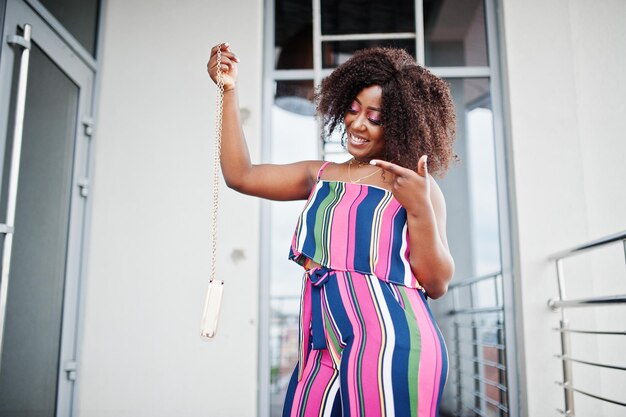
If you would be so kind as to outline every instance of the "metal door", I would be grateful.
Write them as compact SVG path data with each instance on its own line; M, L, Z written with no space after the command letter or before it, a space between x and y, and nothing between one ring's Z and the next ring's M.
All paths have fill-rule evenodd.
M0 60L0 170L2 189L0 201L0 228L2 257L0 281L0 416L68 416L72 414L73 383L77 375L77 339L83 232L88 181L92 96L94 71L42 17L24 1L7 1Z

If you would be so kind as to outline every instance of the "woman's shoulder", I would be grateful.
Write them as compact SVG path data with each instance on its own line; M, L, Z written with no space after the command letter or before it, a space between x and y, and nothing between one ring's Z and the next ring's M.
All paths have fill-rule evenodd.
M320 160L315 160L313 161L309 161L310 171L312 175L312 177L317 179L318 180L319 180L321 175L331 163L332 162Z
M317 180L333 180L338 178L336 177L341 177L342 167L346 163L339 163L332 161L315 161L315 164L313 165L315 172L315 176Z
M328 179L330 174L330 178L334 177L335 172L337 169L338 164L332 161L322 161L318 168L317 174L317 178L318 180L323 179Z
M294 165L298 165L308 173L306 175L311 186L320 179L321 174L329 163L325 161L321 160L305 160L294 163Z

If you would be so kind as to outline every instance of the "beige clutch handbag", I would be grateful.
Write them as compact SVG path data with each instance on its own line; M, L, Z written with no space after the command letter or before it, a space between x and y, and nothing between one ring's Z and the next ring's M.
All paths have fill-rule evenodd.
M216 112L216 135L213 172L213 196L212 219L211 256L211 269L210 276L201 323L201 337L207 340L213 339L216 334L222 299L224 285L224 281L216 279L216 253L217 221L219 194L219 175L221 144L222 115L223 109L224 83L221 69L221 43L217 49L217 88L218 88Z

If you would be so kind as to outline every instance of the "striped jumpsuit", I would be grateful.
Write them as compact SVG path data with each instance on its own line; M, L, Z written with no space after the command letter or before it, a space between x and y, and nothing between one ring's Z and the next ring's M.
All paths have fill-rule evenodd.
M310 259L320 266L307 270L304 275L300 317L299 361L289 383L282 417L311 416L353 417L402 416L436 417L447 374L447 353L443 339L426 302L426 298L411 270L409 260L409 241L406 211L388 190L365 184L320 180L325 164L321 167L317 182L298 221L290 252L290 258L306 267Z

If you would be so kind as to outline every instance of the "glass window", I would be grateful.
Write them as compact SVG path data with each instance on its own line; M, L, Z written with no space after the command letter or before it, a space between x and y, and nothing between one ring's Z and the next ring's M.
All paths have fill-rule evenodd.
M288 261L289 248L299 214L304 204L303 200L291 202L270 202L270 211L271 233L269 237L270 253L269 266L271 277L270 284L270 396L271 416L280 416L287 385L297 359L298 347L298 328L299 298L302 282L303 268L294 262ZM290 163L298 160L317 159L319 140L317 124L314 114L314 106L311 101L314 82L310 80L276 81L272 120L271 163Z
M491 273L500 270L500 253L494 141L489 78L467 78L465 79L448 79L452 93L457 115L457 138L455 144L455 151L461 160L457 163L453 163L448 173L439 183L446 197L448 214L447 219L448 238L456 267L456 277L467 278Z
M275 34L274 43L275 65L275 69L313 69L313 36L312 5L312 1L275 0Z
M33 43L29 68L15 225L20 232L15 234L11 259L10 272L2 354L0 366L0 416L15 415L54 416L57 402L59 367L68 251L73 166L79 95L79 88L48 56L37 44ZM8 158L5 167L10 165Z
M403 33L415 33L416 1L365 2L357 0L321 0L320 19L313 19L312 1L275 0L274 68L281 71L273 80L275 84L271 123L272 162L287 163L303 159L318 159L320 148L323 159L338 162L346 161L350 157L343 147L337 134L320 141L318 121L314 118L313 81L347 60L358 50L375 46L402 47L415 57L423 48L427 67L451 67L488 66L484 0L423 0L424 45L416 45L415 37ZM503 306L498 202L497 197L494 125L489 78L448 78L452 93L458 122L455 150L461 161L452 165L447 175L438 181L446 197L448 238L456 266L455 281L493 273L490 279L465 287L431 305L446 339L451 355L457 355L454 363L463 373L452 373L442 404L442 411L459 413L457 393L461 393L461 401L489 414L494 410L493 403L507 404L506 394L488 383L476 383L475 376L506 386L506 375L501 366L504 348ZM301 284L302 268L287 260L288 249L303 202L270 203L271 233L266 237L271 245L270 270L271 416L280 416L286 387L297 360L299 299ZM313 21L320 22L322 35L330 37L320 41L322 75L317 70L301 72L291 70L313 70ZM452 317L448 314L455 300L457 309L480 308L497 310L475 319ZM351 39L349 35L383 34L390 39ZM478 359L488 365L478 366L474 363L460 360L460 356ZM476 402L472 396L476 391L484 398ZM301 76L307 80L292 80Z
M322 42L322 56L323 68L335 68L347 60L357 51L362 49L380 46L381 47L389 47L402 48L406 50L415 58L415 39L382 39L380 40L339 41L327 42Z
M315 112L315 107L312 102L314 93L313 80L282 80L276 82L275 97L275 104L284 110L305 116L314 116Z
M370 1L356 0L321 0L322 26L322 35L351 34L388 33L415 32L415 8L413 0Z
M488 66L484 5L482 0L424 0L425 62L427 66Z
M100 4L100 0L39 0L52 14L78 41L84 48L94 56L96 53L96 40L98 24Z
M497 196L495 147L490 85L488 78L446 79L450 85L457 114L457 135L455 150L460 159L458 163L452 165L446 177L438 181L446 197L447 209L447 234L456 268L453 284L472 278L491 275L492 277L452 290L432 307L447 344L450 361L450 379L445 389L442 405L445 410L460 412L459 404L466 409L470 405L491 415L499 410L495 404L507 405L507 393L500 388L506 386L506 368L504 358L504 335L503 292L501 270L499 218ZM448 315L447 311L466 311L470 309L486 309L482 314L466 314Z

